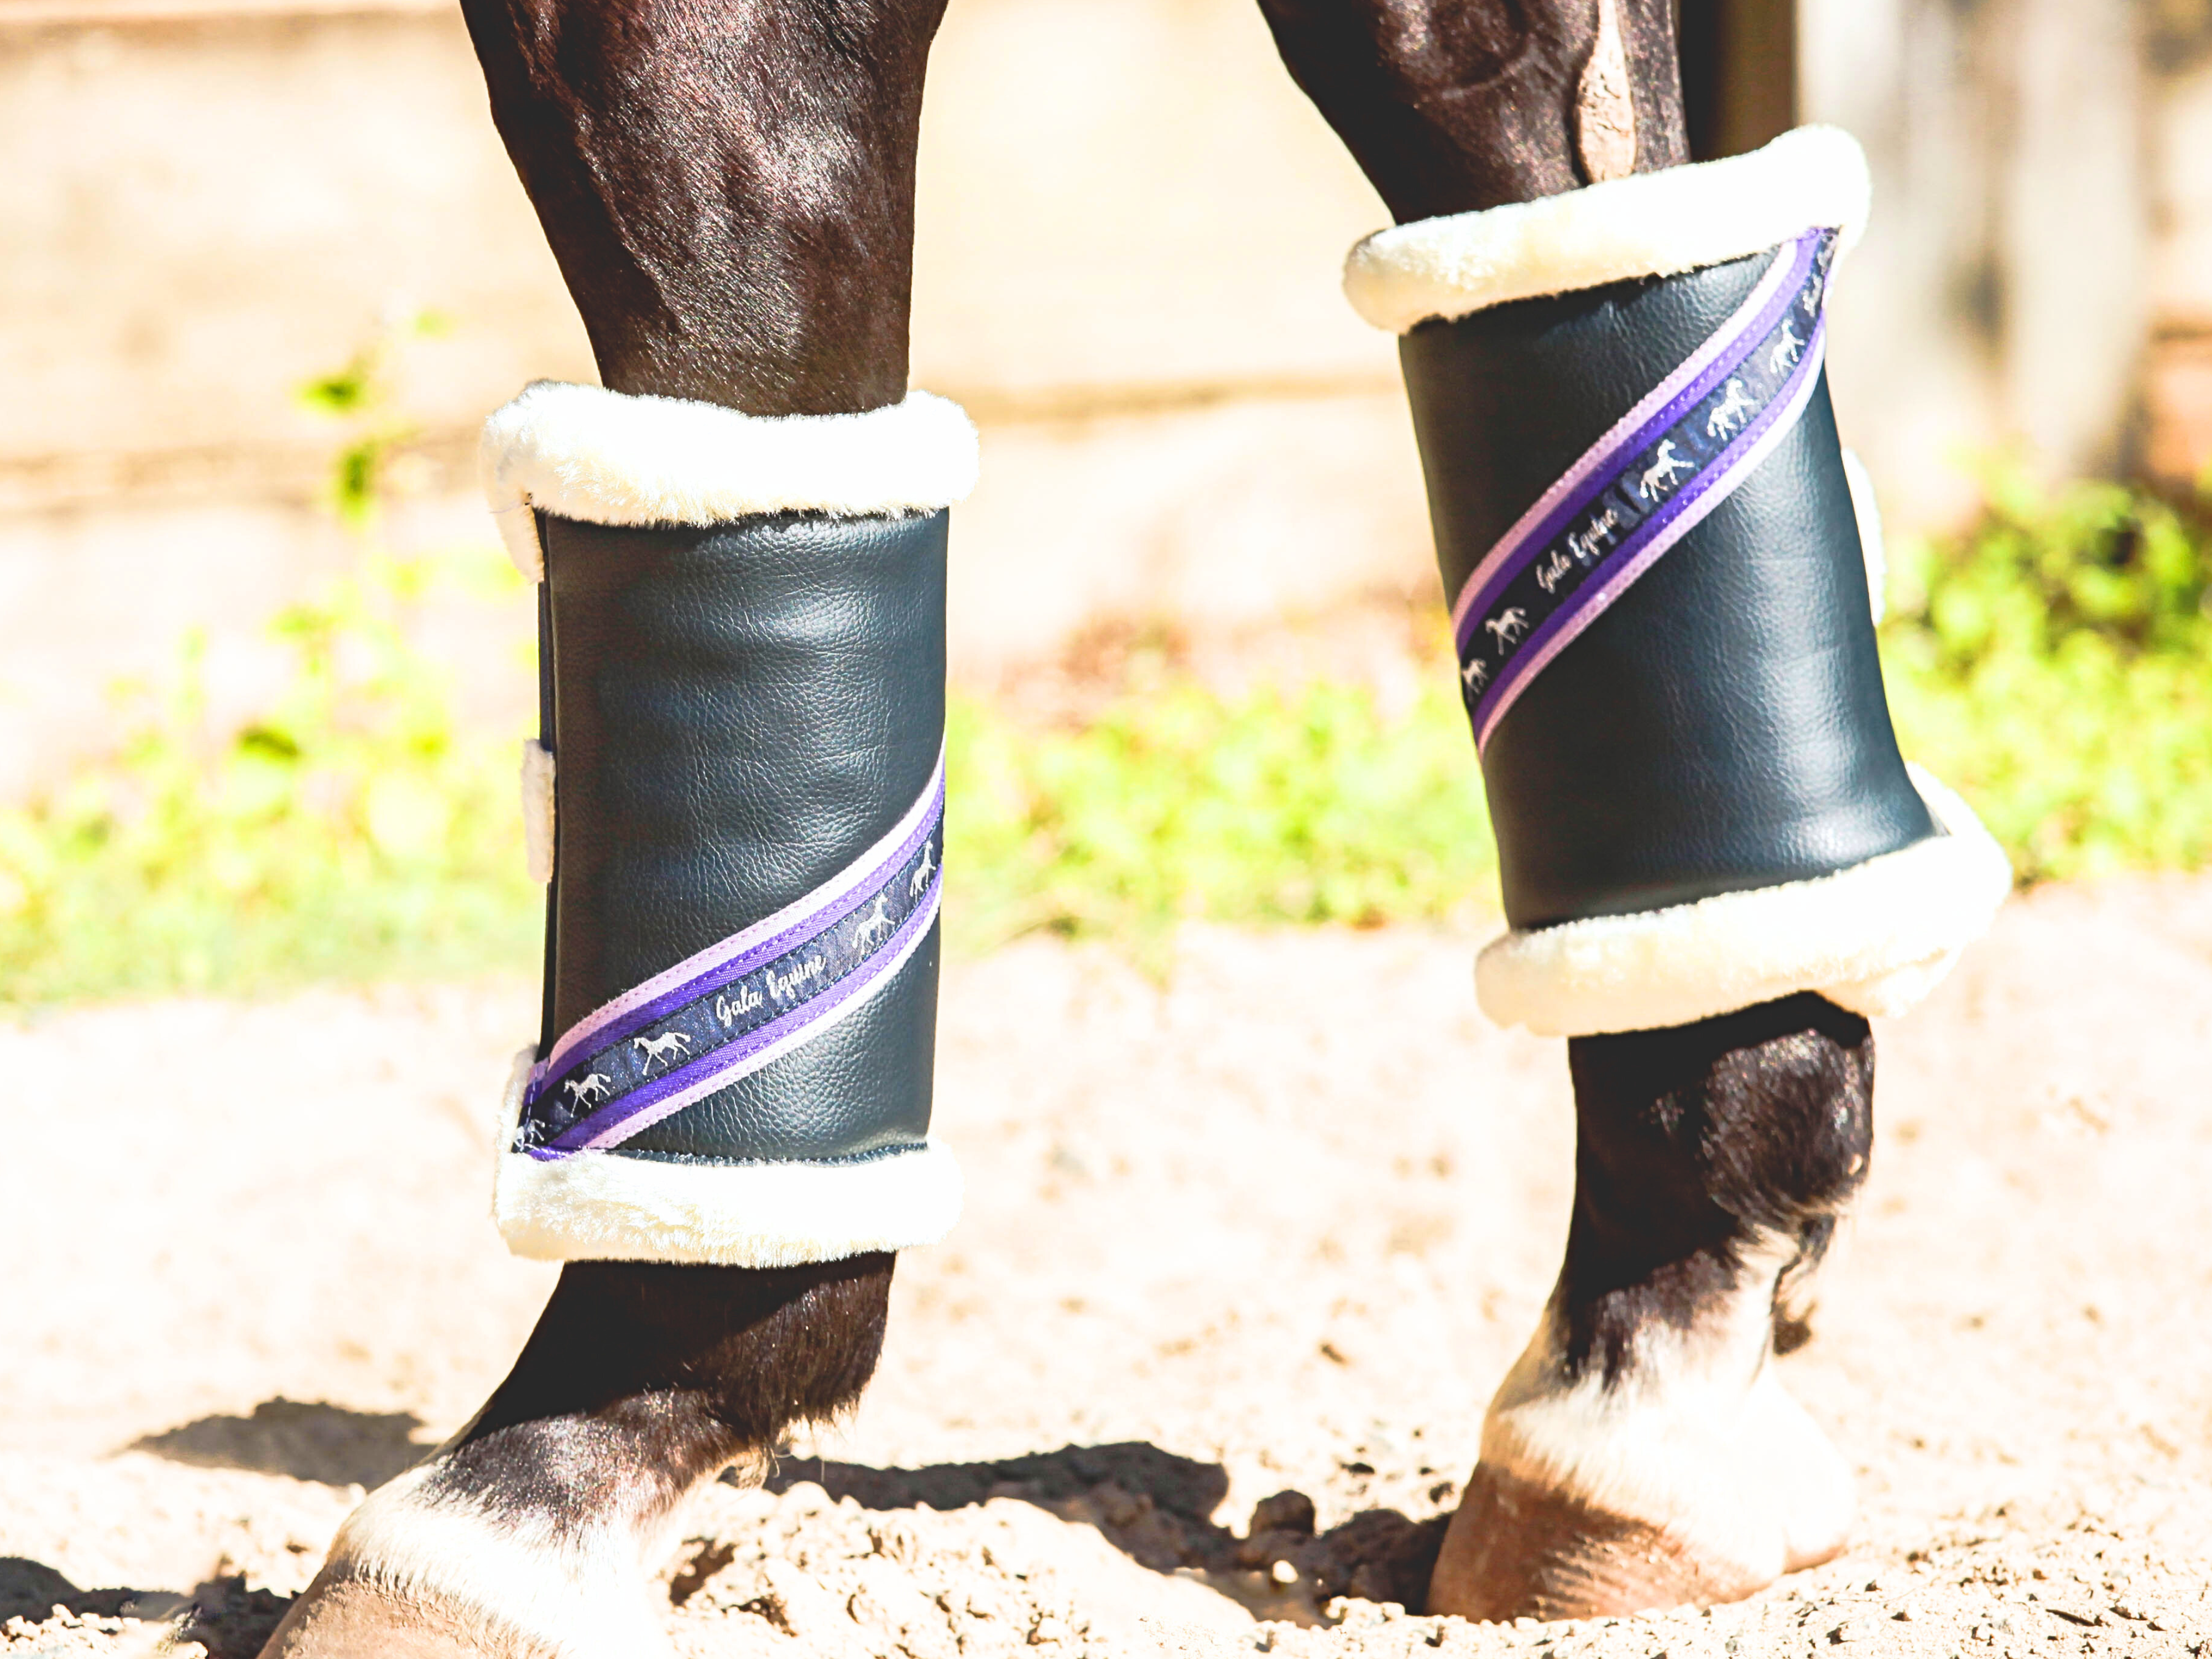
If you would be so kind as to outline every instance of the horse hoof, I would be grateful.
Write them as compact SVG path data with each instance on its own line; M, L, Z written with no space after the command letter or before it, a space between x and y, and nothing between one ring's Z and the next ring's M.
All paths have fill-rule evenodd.
M492 1507L430 1488L435 1462L409 1471L371 1495L341 1528L326 1563L264 1646L259 1659L670 1659L672 1650L650 1604L635 1540L611 1528L595 1540L589 1528L562 1539L538 1517L505 1518Z
M1850 1475L1826 1436L1766 1372L1722 1423L1644 1401L1622 1410L1589 1412L1592 1401L1574 1395L1500 1403L1486 1425L1483 1455L1449 1527L1431 1582L1427 1611L1480 1620L1598 1618L1741 1599L1842 1552L1852 1512Z
M496 1653L502 1659L552 1659L552 1651L526 1638L516 1639L487 1629L484 1620L469 1617L427 1597L402 1591L371 1578L335 1576L327 1567L299 1597L262 1651L261 1659L470 1659Z
M1753 1567L1710 1558L1656 1525L1605 1510L1567 1494L1479 1464L1448 1532L1430 1584L1427 1611L1479 1620L1504 1621L1528 1615L1546 1620L1620 1615L1686 1604L1737 1600L1765 1587L1772 1577Z

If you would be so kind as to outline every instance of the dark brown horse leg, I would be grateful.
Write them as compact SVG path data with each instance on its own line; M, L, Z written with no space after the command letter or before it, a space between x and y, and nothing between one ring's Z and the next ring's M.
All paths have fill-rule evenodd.
M623 986L766 912L714 915L684 896L701 859L740 866L715 883L772 910L811 886L909 805L911 749L925 775L936 744L926 590L890 595L919 619L912 641L878 620L854 566L926 568L956 481L915 477L906 371L914 153L926 58L944 0L683 0L643 7L564 0L465 0L497 121L591 334L608 393L557 387L494 459L538 481L517 538L547 580L560 808L547 1044ZM720 984L682 1043L673 1017L610 1039L605 1058L524 1107L501 1164L500 1218L517 1248L568 1263L528 1346L477 1418L432 1459L369 1498L266 1651L305 1659L457 1659L460 1654L634 1659L666 1650L647 1589L667 1520L695 1485L770 1449L791 1425L849 1407L876 1365L896 1246L924 1238L945 1218L945 1187L925 1146L928 1027L934 985L933 843L895 872L874 908L914 925L886 988L833 1030L623 1142L625 1162L599 1150L539 1164L572 1115L561 1109L675 1070L706 1043L808 994L804 958ZM805 751L811 727L796 692L781 727L757 730L714 701L769 659L782 689L865 706L868 664L896 645L902 711L815 732L832 757L804 777L776 773L778 743ZM631 749L674 756L692 794L625 809L658 775L622 771ZM872 970L886 940L861 909L817 943ZM789 812L753 837L697 828L781 787ZM939 404L921 438L956 451L973 439ZM715 469L761 445L798 437L744 477ZM647 923L620 920L638 886L668 894ZM699 750L751 765L738 786L718 784ZM596 691L613 684L641 706L696 713L634 715ZM637 877L611 866L647 843L662 860ZM545 1183L599 1159L576 1192ZM567 460L568 495L544 483ZM610 617L648 635L626 645ZM816 416L767 428L743 417Z
M1290 70L1358 158L1401 224L1363 243L1347 268L1347 293L1368 319L1400 334L1466 694L1498 840L1510 933L1485 951L1477 982L1492 1017L1569 1038L1580 1133L1577 1200L1564 1269L1538 1334L1489 1407L1478 1464L1434 1571L1429 1610L1484 1618L1583 1616L1744 1595L1839 1549L1851 1509L1844 1464L1773 1374L1778 1306L1815 1261L1866 1168L1874 1046L1860 1012L1900 1012L1986 921L2007 884L2004 861L1960 805L1902 766L1883 705L1857 528L1820 368L1826 281L1864 216L1864 167L1843 134L1800 131L1756 155L1689 168L1668 0L1261 0Z
M1874 1043L1866 1021L1813 995L1801 995L1686 1026L1571 1041L1578 1133L1576 1196L1565 1263L1537 1333L1490 1406L1476 1468L1433 1577L1431 1608L1479 1618L1570 1618L1743 1596L1839 1550L1852 1510L1850 1474L1824 1435L1780 1385L1768 1360L1778 1340L1802 1335L1796 1298L1865 1175L1871 1138Z
M1287 68L1354 155L1400 224L1564 192L1595 180L1674 166L1689 159L1669 0L1260 0Z

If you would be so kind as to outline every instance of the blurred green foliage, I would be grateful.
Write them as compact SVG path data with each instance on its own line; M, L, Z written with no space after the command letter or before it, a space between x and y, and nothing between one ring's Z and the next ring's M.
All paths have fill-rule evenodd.
M387 491L389 464L408 442L420 435L419 425L399 410L394 376L410 348L419 342L443 338L453 331L453 322L442 313L427 310L413 313L381 329L342 367L309 380L297 390L297 398L305 410L345 423L349 432L334 461L327 483L327 499L340 518L358 531L372 528Z
M2102 875L2130 869L2194 868L2212 857L2212 541L2203 501L2168 501L2104 482L2045 489L2019 468L1996 467L1985 477L1985 514L1966 534L1898 548L1883 643L1890 701L1905 750L1965 794L2008 852L2023 882Z
M386 462L404 430L382 411L379 360L366 357L313 393L354 428L335 471L333 502L360 532L357 565L316 602L285 611L271 629L290 666L282 697L243 730L212 731L190 641L171 689L131 701L121 750L40 803L0 811L0 1001L286 987L302 981L535 969L543 896L524 876L513 743L458 723L443 675L409 640L409 619L445 583L518 597L520 580L489 547L404 561L380 550L374 529ZM986 700L955 696L951 707L950 941L969 953L1035 929L1115 939L1157 964L1176 921L1365 924L1443 919L1492 902L1494 859L1464 720L1441 648L1410 706L1387 710L1370 690L1329 682L1225 696L1158 662L1079 723L1043 723ZM2029 880L2205 863L2212 851L2212 538L2197 509L2103 483L2043 491L2012 472L1990 477L1987 514L1967 534L1898 548L1883 651L1904 746L1972 799Z
M35 805L0 811L0 1000L16 1002L185 990L258 990L314 979L465 974L533 960L543 897L522 868L514 745L457 727L438 672L405 639L404 613L441 573L428 561L401 562L373 551L318 602L288 609L270 627L290 670L282 696L254 722L228 734L210 732L196 640L187 643L173 686L131 698L121 750ZM488 551L477 580L521 580Z
M286 666L279 695L243 728L221 729L210 720L204 685L202 640L187 636L167 685L118 690L119 745L43 800L0 810L0 1003L194 990L254 991L315 980L465 974L535 960L544 899L522 866L514 744L456 722L445 673L410 642L407 624L441 591L520 604L523 580L494 547L461 548L421 559L398 559L381 549L377 532L391 463L416 431L395 409L395 372L410 343L444 334L444 321L428 313L394 324L341 368L301 388L301 402L342 427L327 489L330 506L354 535L353 566L312 602L287 608L267 629Z
M1121 695L1078 730L1038 729L1018 724L981 701L955 698L950 723L949 915L954 945L975 949L1036 928L1119 937L1151 953L1171 923L1191 917L1245 923L1378 923L1444 915L1490 902L1494 856L1464 717L1442 661L1410 709L1387 714L1367 688L1318 683L1287 694L1271 688L1227 699L1183 678Z

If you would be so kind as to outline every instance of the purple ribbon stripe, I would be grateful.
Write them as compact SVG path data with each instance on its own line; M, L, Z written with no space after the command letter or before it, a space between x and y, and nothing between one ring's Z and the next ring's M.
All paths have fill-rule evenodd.
M856 1010L908 959L939 914L942 882L944 764L942 754L928 786L901 822L845 870L798 901L605 1004L563 1034L532 1076L514 1147L544 1161L614 1146L672 1113L762 1068Z
M1538 674L1674 544L1738 487L1802 415L1819 374L1826 345L1822 303L1838 240L1832 230L1813 229L1784 247L1740 309L1550 487L1471 572L1453 609L1462 683L1479 748L1485 746L1500 719Z

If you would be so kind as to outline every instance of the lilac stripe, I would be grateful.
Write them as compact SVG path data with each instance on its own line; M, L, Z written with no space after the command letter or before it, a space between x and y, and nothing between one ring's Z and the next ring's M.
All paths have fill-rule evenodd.
M1741 307L1704 345L1609 429L1493 546L1464 582L1453 611L1455 644L1464 653L1474 626L1496 597L1558 533L1590 505L1626 462L1674 424L1728 374L1735 358L1769 331L1795 301L1812 264L1822 231L1813 230L1801 236L1789 252L1780 253Z
M1809 399L1825 356L1825 319L1816 325L1790 380L1720 460L1651 515L1616 551L1617 564L1584 594L1578 592L1549 617L1514 655L1486 702L1475 738L1480 753L1496 726L1520 695L1562 650L1602 615L1656 561L1723 502L1761 462L1801 416Z
M906 963L938 915L941 893L939 878L883 949L817 998L671 1077L679 1086L667 1094L641 1089L623 1098L622 1115L590 1135L583 1148L606 1151L683 1108L757 1071L830 1028L860 1008Z
M620 1098L614 1115L592 1115L544 1146L527 1149L532 1158L554 1162L586 1150L608 1150L698 1100L751 1074L857 1010L911 955L940 908L942 869L924 896L884 948L820 995L737 1041L714 1050Z
M1820 233L1815 230L1801 238L1793 253L1780 255L1740 311L1674 375L1598 442L1568 476L1582 475L1581 485L1540 522L1536 530L1516 547L1501 543L1483 562L1491 573L1479 592L1471 592L1474 576L1462 591L1467 609L1455 630L1455 645L1464 653L1477 620L1490 609L1498 595L1567 525L1586 510L1632 459L1673 427L1729 374L1742 353L1764 337L1793 303L1810 265ZM1660 404L1626 439L1608 448L1613 438L1656 403ZM1731 331L1762 297L1757 313L1739 332Z
M1810 268L1821 232L1814 229L1801 236L1791 252L1780 253L1735 313L1662 383L1613 425L1498 542L1467 580L1454 611L1455 637L1463 650L1473 623L1527 562L1600 495L1613 474L1663 432L1669 429L1729 372L1730 359L1765 336L1788 310Z
M945 756L943 747L924 793L901 822L851 865L821 886L745 929L687 958L601 1006L565 1032L535 1071L533 1091L579 1052L601 1049L642 1030L665 1015L789 950L794 943L841 920L895 869L907 861L933 824L945 793Z
M707 994L736 981L765 962L772 961L842 921L878 889L891 872L908 861L922 841L934 833L937 819L933 813L925 817L891 855L827 906L694 980L633 1010L595 1035L592 1046L594 1050L619 1043ZM571 1054L582 1045L571 1045Z

